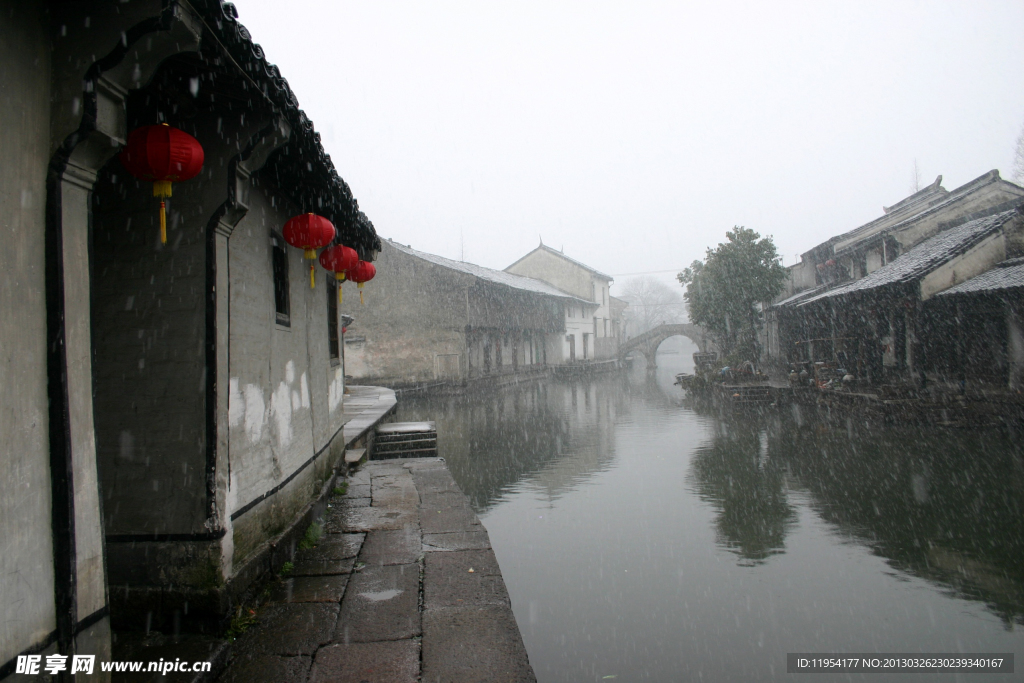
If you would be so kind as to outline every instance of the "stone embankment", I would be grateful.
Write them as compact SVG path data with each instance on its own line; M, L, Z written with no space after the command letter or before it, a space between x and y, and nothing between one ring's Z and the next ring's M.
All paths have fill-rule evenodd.
M348 480L347 493L333 497L322 524L322 534L314 547L297 551L291 571L275 586L250 627L235 644L229 666L218 680L227 683L282 683L445 681L454 682L535 681L488 534L440 458L370 461Z

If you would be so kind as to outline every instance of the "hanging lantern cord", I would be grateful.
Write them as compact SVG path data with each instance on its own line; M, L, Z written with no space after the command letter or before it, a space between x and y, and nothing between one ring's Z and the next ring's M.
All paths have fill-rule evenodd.
M165 198L170 197L172 184L170 181L155 181L153 188L153 195L161 198L159 211L160 231L161 243L165 245L167 241L166 226L166 207Z
M315 249L309 248L304 248L304 258L311 260L310 267L310 285L311 289L315 287L314 264L316 257L316 253Z

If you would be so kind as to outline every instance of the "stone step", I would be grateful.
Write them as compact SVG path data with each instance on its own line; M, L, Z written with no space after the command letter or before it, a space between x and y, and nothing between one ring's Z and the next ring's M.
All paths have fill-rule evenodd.
M378 427L375 434L372 456L373 460L414 457L437 457L437 441L436 424L432 421L416 422L392 423Z
M431 448L436 450L437 444L437 440L435 436L428 438L412 439L397 441L387 441L383 442L379 441L374 444L375 452L385 452L405 450Z
M374 460L379 460L403 458L430 458L437 457L437 448L429 449L407 450L380 453L380 452L375 453Z

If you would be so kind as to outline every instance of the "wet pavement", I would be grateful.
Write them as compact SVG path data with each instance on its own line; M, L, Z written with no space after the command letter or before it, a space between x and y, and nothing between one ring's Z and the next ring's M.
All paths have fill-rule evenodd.
M273 587L268 600L255 615L256 622L235 643L230 664L218 680L225 683L290 681L296 683L439 681L535 681L489 536L440 458L369 462L348 480L347 494L334 497L323 523L323 533L315 547L298 551L291 572Z

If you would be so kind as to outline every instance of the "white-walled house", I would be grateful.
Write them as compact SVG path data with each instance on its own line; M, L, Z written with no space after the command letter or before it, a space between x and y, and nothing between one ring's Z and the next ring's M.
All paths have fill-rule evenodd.
M613 305L609 290L613 278L541 243L538 247L506 268L506 272L542 280L586 302L585 304L567 306L565 313L566 338L562 349L564 362L587 360L602 360L616 357L618 352L619 334L621 327L621 311Z

